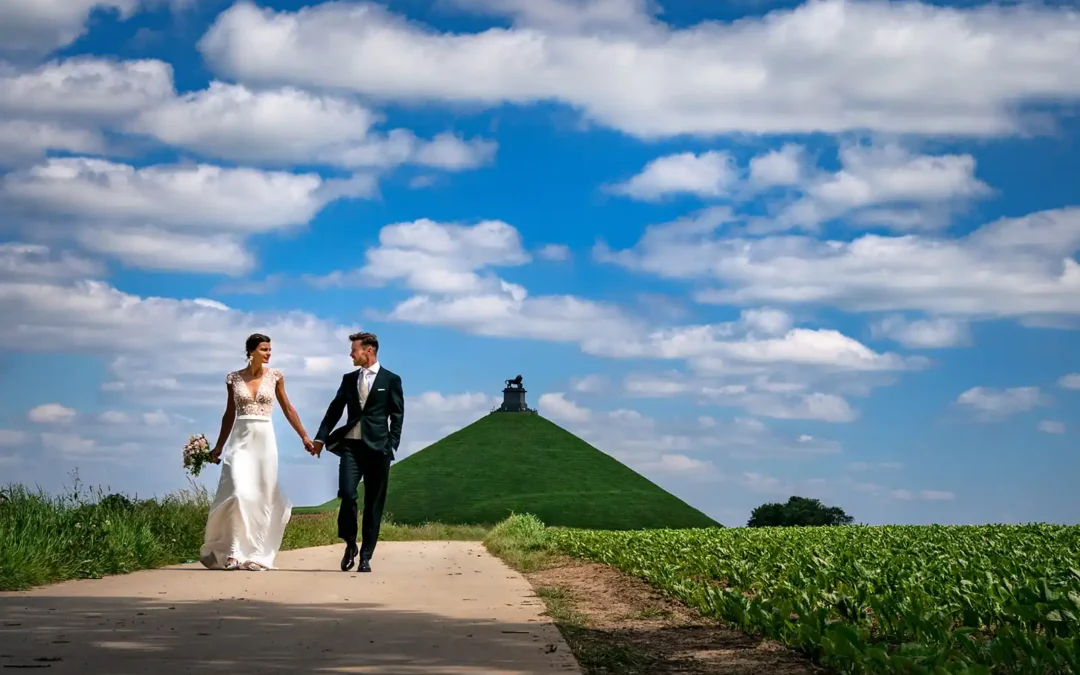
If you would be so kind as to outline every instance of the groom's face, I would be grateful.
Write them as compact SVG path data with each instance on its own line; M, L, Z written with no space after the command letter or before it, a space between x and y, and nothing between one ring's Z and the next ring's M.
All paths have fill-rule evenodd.
M355 366L364 367L368 367L374 363L375 359L374 348L370 345L363 345L358 341L353 341L350 355Z

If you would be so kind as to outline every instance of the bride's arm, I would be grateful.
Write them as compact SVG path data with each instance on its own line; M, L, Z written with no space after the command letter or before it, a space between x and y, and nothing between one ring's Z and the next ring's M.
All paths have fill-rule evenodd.
M223 414L219 431L218 439L214 446L212 453L216 459L221 453L222 448L230 433L234 423L235 417L235 405L231 390L230 383L226 382L226 393L227 397L226 408Z
M284 376L279 370L275 389L277 397L283 413L287 420L299 436L306 447L310 445L311 442L302 424L298 414L288 398L285 387L284 380Z

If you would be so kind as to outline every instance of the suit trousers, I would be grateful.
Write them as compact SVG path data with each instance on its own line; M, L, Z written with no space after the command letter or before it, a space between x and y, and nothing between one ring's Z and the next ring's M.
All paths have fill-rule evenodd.
M378 539L387 493L388 480L392 458L391 453L372 450L359 441L346 439L341 442L341 452L339 464L339 482L338 495L341 501L338 516L338 536L349 544L355 544L357 539L359 507L358 488L361 479L364 485L364 502L362 515L360 557L369 560L374 552Z

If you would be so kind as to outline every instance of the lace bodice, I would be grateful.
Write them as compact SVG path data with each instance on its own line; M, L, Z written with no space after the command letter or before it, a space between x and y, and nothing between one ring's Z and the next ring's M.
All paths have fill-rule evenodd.
M226 378L226 383L231 389L237 416L248 416L271 417L275 395L276 384L282 376L281 371L274 369L267 369L254 398L251 397L248 384L239 371L230 372Z

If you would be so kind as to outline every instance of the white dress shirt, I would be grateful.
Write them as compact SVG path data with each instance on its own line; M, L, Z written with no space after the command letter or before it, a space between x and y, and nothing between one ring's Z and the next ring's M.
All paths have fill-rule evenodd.
M377 361L368 368L361 367L359 376L357 382L357 392L359 397L361 386L361 377L367 385L368 397L370 397L374 380L380 368L380 364ZM356 440L361 439L361 426L358 422L354 427L352 427L346 435L346 438Z

